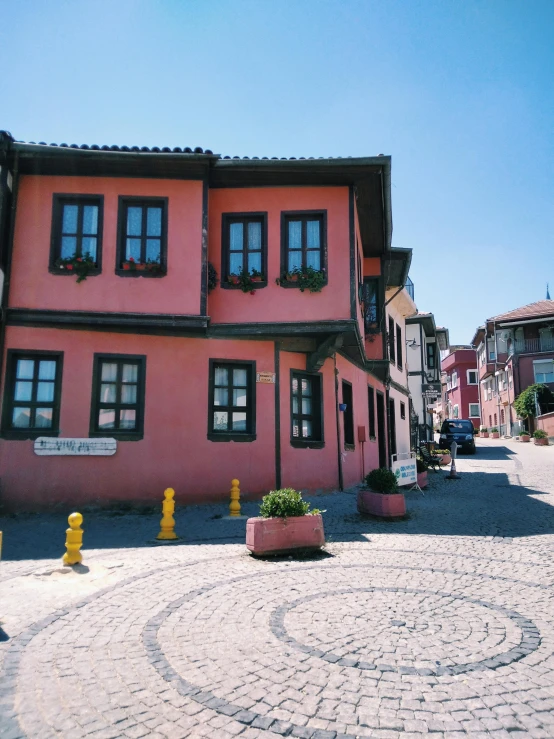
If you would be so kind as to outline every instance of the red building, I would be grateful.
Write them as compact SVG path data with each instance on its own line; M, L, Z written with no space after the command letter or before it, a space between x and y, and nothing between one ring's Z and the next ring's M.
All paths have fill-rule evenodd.
M343 488L359 481L370 469L387 464L390 442L387 420L390 373L384 333L384 291L405 284L411 251L391 249L390 157L288 160L223 158L207 150L75 146L20 143L4 132L0 136L0 266L6 275L2 306L2 418L0 454L3 505L8 508L33 508L59 503L159 500L164 487L173 486L183 503L227 498L231 478L238 477L244 494L254 496L284 485L310 490Z
M549 299L533 303L489 319L476 332L472 343L477 352L480 388L481 424L489 429L497 427L500 433L514 435L519 433L523 426L513 407L513 400L524 390L534 383L544 383L554 391L554 301ZM550 420L551 412L537 424L541 427L554 434L554 423Z
M445 406L445 418L452 418L469 419L473 424L475 428L479 428L480 422L479 389L476 353L474 348L467 346L451 346L449 354L442 359L441 366L442 372L446 373Z

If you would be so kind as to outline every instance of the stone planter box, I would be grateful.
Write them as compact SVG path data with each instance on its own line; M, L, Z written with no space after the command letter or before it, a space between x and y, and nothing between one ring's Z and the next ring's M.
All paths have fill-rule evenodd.
M423 471L425 472L417 473L417 483L420 488L425 488L428 484L428 475L427 471Z
M406 512L405 498L402 493L384 494L374 492L370 490L361 490L358 492L357 505L359 513L364 513L382 517L397 517L404 516Z
M490 438L494 439L498 439L500 436L499 432L492 432L491 431Z
M487 432L480 432L479 436L481 437L479 438L487 438L489 437L489 433Z
M530 436L525 436L521 435L520 437L520 441L524 443L529 443L530 441Z
M296 550L313 550L320 549L325 543L323 523L321 514L282 518L267 518L257 517L248 519L246 525L246 546L254 555L261 556L268 554L280 554L292 552Z
M549 442L548 438L535 438L534 440L534 444L540 446L548 446Z

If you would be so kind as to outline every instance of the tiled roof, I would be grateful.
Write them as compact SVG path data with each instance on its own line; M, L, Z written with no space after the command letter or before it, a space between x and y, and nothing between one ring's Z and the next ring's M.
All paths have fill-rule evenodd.
M493 321L508 321L520 319L530 319L536 317L548 316L550 315L554 316L554 300L541 300L493 317L488 320Z
M200 154L213 155L212 151L208 149L205 150L200 147L190 148L192 147L176 147L172 148L168 147L127 146L109 145L94 145L80 144L82 145L62 143L60 144L55 143L37 142L32 142L17 141L16 143L38 146L65 148L88 150L124 152L169 153Z
M307 160L345 160L358 159L359 157L348 156L346 157L325 157L321 156L317 157L303 157L251 156L246 156L214 155L212 150L199 147L161 147L155 146L151 147L132 145L134 146L121 145L97 145L57 143L38 142L30 141L29 142L16 140L15 143L33 146L65 148L87 150L104 151L123 152L168 153L178 153L214 156L219 159L228 160L280 160L284 161ZM0 133L5 133L12 141L14 140L9 132L5 131ZM385 155L379 154L378 158Z

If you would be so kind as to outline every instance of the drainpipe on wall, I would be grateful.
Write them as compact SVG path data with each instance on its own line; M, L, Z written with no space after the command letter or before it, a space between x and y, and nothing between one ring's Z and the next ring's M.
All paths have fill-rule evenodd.
M336 360L336 352L333 356L334 364L335 392L336 422L337 445L338 461L338 474L339 490L343 492L343 477L342 460L341 445L340 426L339 403L339 394L338 387L339 389L338 377L339 373L337 369Z
M3 378L4 362L4 355L6 324L6 316L9 299L9 292L11 277L11 270L14 240L16 212L16 208L18 196L19 180L19 153L16 151L14 162L12 181L12 187L9 230L6 259L6 267L0 312L0 378Z

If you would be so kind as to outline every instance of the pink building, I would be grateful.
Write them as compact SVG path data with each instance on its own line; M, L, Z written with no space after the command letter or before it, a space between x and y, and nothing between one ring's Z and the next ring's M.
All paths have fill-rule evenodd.
M489 429L496 427L502 435L507 434L516 435L523 427L513 408L513 400L524 390L534 383L544 383L554 391L554 301L549 299L536 302L486 320L485 326L477 328L472 344L476 349L478 361L481 414L481 424ZM554 433L554 425L548 429ZM549 421L542 421L548 425Z
M343 488L361 480L365 472L388 463L391 427L388 423L390 376L384 329L385 290L405 284L411 251L391 249L390 157L285 160L223 158L207 150L39 145L15 142L9 134L0 133L0 238L0 267L6 276L2 304L2 414L0 468L2 505L10 509L116 501L159 501L164 487L173 486L181 503L226 499L232 478L239 478L243 495L256 496L285 485L308 490Z
M445 418L452 418L469 419L473 424L475 428L479 428L480 422L479 392L477 362L475 349L469 346L451 346L449 354L442 359L441 370L446 374L445 401Z

